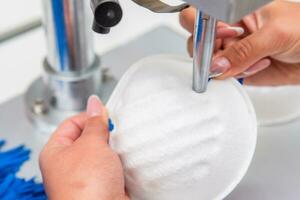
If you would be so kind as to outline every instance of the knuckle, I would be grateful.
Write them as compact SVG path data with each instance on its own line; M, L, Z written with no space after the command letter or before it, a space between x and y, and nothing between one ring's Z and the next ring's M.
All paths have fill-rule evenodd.
M272 33L271 35L275 36L278 40L278 38L282 39L287 38L287 37L289 34L288 30L287 32L284 26L279 26L281 25L277 23L273 23L275 24L272 24L272 29L271 27Z
M279 23L273 23L269 33L270 37L269 37L268 41L270 41L273 46L275 51L281 51L283 48L284 50L290 48L290 46L294 43L293 38L291 35L291 32L284 26L280 26Z
M252 43L247 38L243 40L242 40L235 45L231 46L234 55L237 60L237 62L241 62L247 59L251 53L252 52L253 52L254 47Z

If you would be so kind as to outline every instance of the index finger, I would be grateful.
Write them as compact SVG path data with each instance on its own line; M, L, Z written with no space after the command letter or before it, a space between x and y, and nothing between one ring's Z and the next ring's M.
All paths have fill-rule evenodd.
M235 37L239 36L244 33L244 31L242 27L238 26L231 26L227 24L220 21L219 21L217 25L217 33L216 37L221 39L226 38ZM193 34L194 30L196 14L196 9L192 7L189 7L181 11L179 20L182 27L192 34Z

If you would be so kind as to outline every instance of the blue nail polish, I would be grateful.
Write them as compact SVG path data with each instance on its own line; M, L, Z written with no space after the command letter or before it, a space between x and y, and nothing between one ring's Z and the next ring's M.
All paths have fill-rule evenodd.
M110 118L108 123L109 125L109 130L111 133L114 129L114 125L111 119Z

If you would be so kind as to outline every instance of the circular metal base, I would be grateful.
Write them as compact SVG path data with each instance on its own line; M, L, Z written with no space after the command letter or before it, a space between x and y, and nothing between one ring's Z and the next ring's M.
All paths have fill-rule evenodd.
M29 118L32 122L35 127L39 130L38 132L49 136L57 127L62 121L85 110L70 110L58 109L53 105L51 101L51 97L47 85L46 86L42 78L40 77L32 83L27 91L24 96L26 113ZM109 70L103 70L102 75L102 82L98 84L102 87L99 87L99 91L94 91L93 94L98 94L104 103L108 100L108 99L117 83L117 81L114 77L109 75Z
M68 118L83 111L85 108L88 97L93 94L99 95L102 82L102 72L99 63L99 59L97 56L93 65L87 70L83 72L77 72L66 74L59 72L53 71L46 59L44 63L44 76L34 81L25 94L25 105L27 114L35 126L43 133L52 133L60 122Z

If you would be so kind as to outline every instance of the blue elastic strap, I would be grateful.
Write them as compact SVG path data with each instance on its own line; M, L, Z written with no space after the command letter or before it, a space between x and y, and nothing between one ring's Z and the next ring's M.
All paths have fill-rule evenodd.
M238 82L242 85L244 84L244 78L240 78L239 80L238 78Z
M239 78L241 79L237 79L240 84L243 85L244 83L244 78ZM213 79L211 78L210 77L208 81L211 81Z
M111 119L110 118L108 123L109 125L109 130L111 133L114 129L114 125Z

